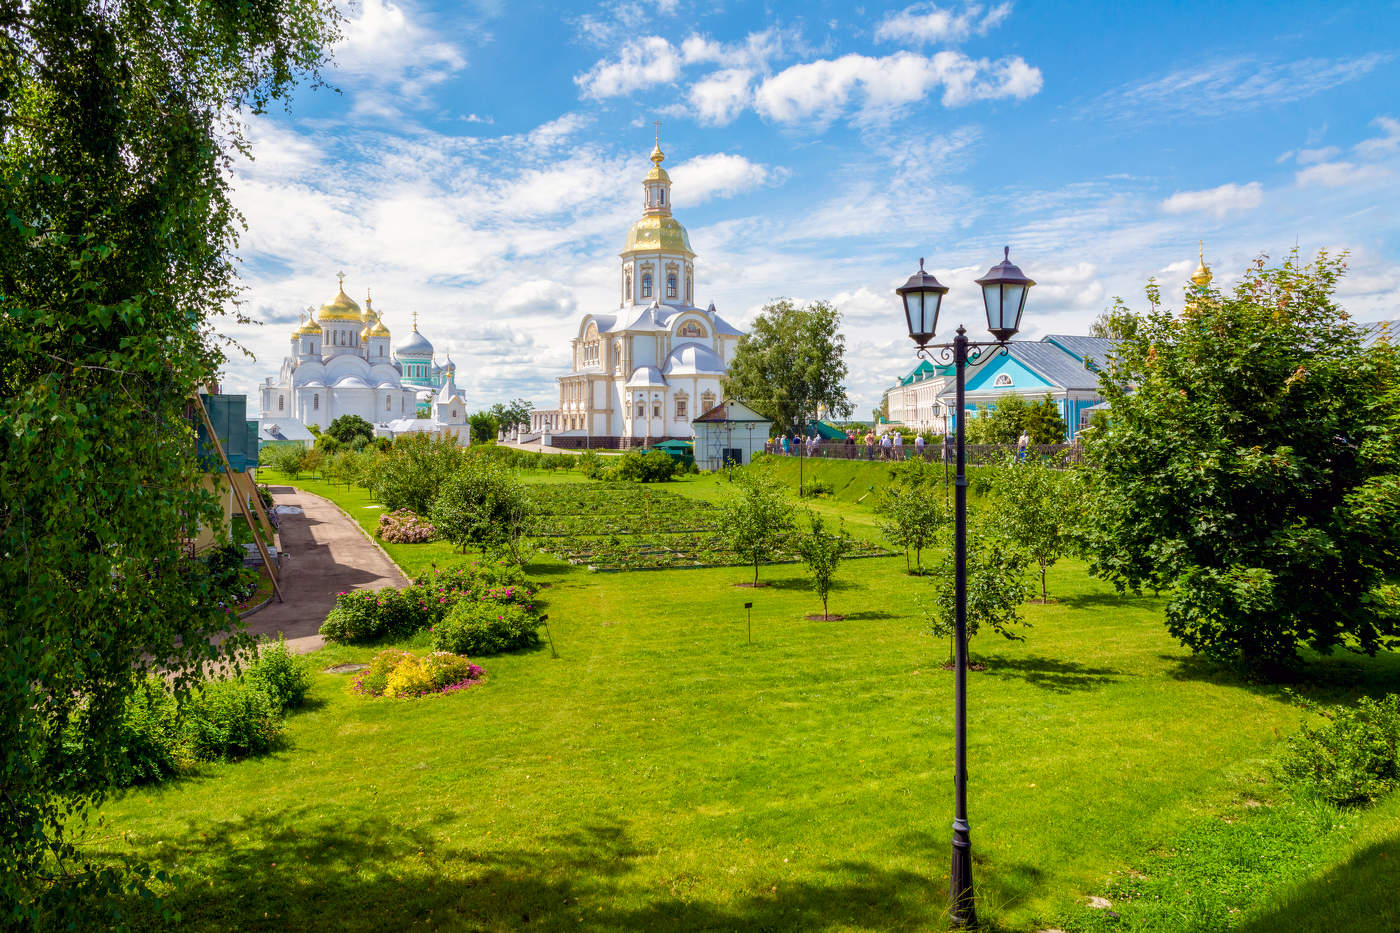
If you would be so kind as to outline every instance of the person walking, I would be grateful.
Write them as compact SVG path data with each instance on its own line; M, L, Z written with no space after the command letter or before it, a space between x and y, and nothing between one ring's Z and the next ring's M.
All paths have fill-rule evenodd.
M873 428L868 430L864 438L866 450L866 459L872 461L875 459L875 455L877 440Z
M781 446L782 452L785 456L790 454L790 441L788 436L784 433L781 437Z
M895 431L893 438L893 456L896 461L902 461L904 458L904 450L902 433Z
M847 430L844 445L845 450L844 455L846 459L856 459L856 442L854 430Z
M887 461L892 458L892 449L891 432L885 432L880 437L881 460Z
M1027 450L1030 443L1030 438L1028 432L1023 431L1017 443L1017 453L1018 461L1024 461L1026 456Z
M922 433L916 435L915 442L915 448L916 454L919 459L924 459L925 449L925 439Z

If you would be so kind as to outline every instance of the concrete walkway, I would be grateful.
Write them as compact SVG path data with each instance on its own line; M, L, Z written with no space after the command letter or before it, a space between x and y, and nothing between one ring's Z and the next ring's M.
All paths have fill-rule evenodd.
M283 635L294 652L309 652L325 644L318 630L340 592L353 589L378 589L390 586L403 587L409 582L355 523L327 499L286 486L270 486L276 506L298 506L303 514L281 514L278 532L283 553L281 584L285 602L275 600L246 619L249 631L255 635Z

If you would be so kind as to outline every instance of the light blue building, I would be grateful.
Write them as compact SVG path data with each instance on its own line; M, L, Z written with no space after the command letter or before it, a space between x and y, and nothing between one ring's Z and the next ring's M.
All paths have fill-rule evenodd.
M965 406L970 413L983 406L995 409L998 400L1013 392L1032 402L1051 397L1068 429L1068 440L1072 440L1088 422L1092 407L1104 401L1099 389L1098 369L1113 350L1116 341L1110 339L1067 335L1049 335L1038 341L1011 341L1006 353L988 352L966 371ZM890 420L917 430L948 431L956 429L954 367L921 361L888 390Z

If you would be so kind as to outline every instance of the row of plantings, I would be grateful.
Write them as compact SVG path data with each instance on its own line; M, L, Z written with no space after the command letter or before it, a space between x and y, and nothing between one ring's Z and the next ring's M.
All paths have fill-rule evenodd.
M310 675L301 661L280 641L260 645L251 663L235 676L206 678L191 690L177 693L165 680L152 674L127 699L122 713L120 755L112 771L116 787L155 783L190 770L199 762L230 760L259 755L270 751L282 730L285 713L302 705L310 685ZM81 743L81 734L73 729L67 742Z
M375 656L367 668L354 681L352 688L355 692L373 698L413 698L434 695L449 695L480 683L483 677L483 669L462 655L437 650L423 657L404 650L386 649Z
M426 631L435 650L462 655L489 655L539 646L541 618L534 599L536 590L516 563L502 559L482 561L418 576L409 587L342 592L319 631L328 641L351 644L365 644L393 638L407 638Z

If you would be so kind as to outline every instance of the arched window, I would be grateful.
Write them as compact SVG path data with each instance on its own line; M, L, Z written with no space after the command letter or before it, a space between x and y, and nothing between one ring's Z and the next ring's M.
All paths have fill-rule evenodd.
M708 411L716 405L714 392L707 391L702 394L701 399L702 413Z
M667 298L675 298L678 296L677 285L677 276L673 273L667 275L666 286Z
M319 393L315 393L317 394L313 394L313 410L319 410Z
M379 351L378 355L382 357L385 355L385 348L382 344L378 347Z
M665 201L665 189L658 189L658 203L664 205Z
M638 418L645 418L645 408L644 403L639 401L636 407L636 414Z
M662 405L660 401L655 401L653 404L653 416L658 418L662 416Z
M1012 385L1013 381L1010 375L1005 373L1003 373L996 376L993 383L994 387L1008 387Z
M642 293L642 297L646 298L652 296L652 276L649 272L643 274L641 282Z
M675 416L677 420L684 420L687 416L687 399L684 397L677 397L675 400Z
M391 410L391 398L386 396L385 402L386 402L385 408L386 412Z
M279 412L284 410L284 406L285 400L284 396L279 395L278 402L278 408Z

